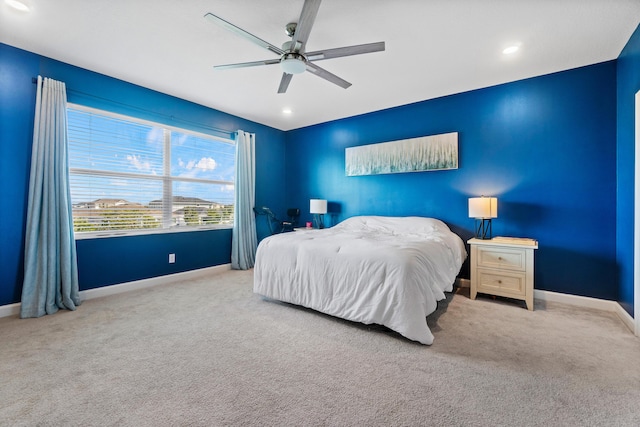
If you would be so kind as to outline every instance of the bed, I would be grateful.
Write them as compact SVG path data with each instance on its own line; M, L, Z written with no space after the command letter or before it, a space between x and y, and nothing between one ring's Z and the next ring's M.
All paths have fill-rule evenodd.
M464 242L441 221L433 218L411 217L358 216L350 218L331 228L319 230L298 230L265 238L258 246L254 271L254 292L268 298L306 307L334 316L356 322L384 325L410 339L428 345L432 344L434 338L427 325L426 317L437 309L437 302L445 298L445 292L452 291L455 279L467 255Z

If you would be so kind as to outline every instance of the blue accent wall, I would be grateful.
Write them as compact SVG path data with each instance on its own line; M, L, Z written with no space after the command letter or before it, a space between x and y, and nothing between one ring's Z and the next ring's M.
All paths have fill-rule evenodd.
M620 55L617 62L617 257L620 270L619 289L619 302L629 314L633 316L634 304L634 225L635 133L635 93L640 90L640 25L635 31Z
M0 180L3 184L1 203L3 218L0 222L0 306L20 301L23 276L23 261L27 198L36 89L31 79L39 75L63 81L67 84L68 101L170 125L223 136L219 130L233 132L238 129L256 134L256 204L270 206L282 216L285 211L285 196L280 187L285 180L285 132L119 80L5 45L0 43ZM228 263L230 262L231 229L83 240L77 241L80 286L81 290ZM168 264L168 253L176 253L176 264ZM259 225L259 235L266 235L266 225Z
M83 290L158 276L229 263L231 250L231 229L190 232L166 233L113 238L87 239L77 241L79 281ZM168 253L176 253L176 262L172 264L168 263Z
M619 301L628 312L633 313L633 96L640 87L640 30L636 30L618 60L426 101L285 132L0 43L0 177L3 182L0 229L0 305L19 302L23 275L24 233L35 93L31 79L38 74L67 82L69 101L198 131L243 129L257 134L256 206L268 205L282 218L287 207L301 207L303 221L310 220L309 198L329 199L328 225L358 214L399 215L423 215L441 218L465 240L472 236L473 220L467 218L467 197L485 194L499 197L499 216L494 222L494 235L528 236L538 239L541 247L536 253L536 288ZM231 230L200 231L77 241L81 290L227 263L230 259ZM455 131L459 133L459 170L358 177L344 176L344 150L348 147ZM266 224L258 217L258 237L267 235ZM176 253L177 263L168 265L167 253ZM460 275L469 278L468 262Z
M536 253L535 287L540 289L612 300L618 299L616 246L616 61L604 63L426 101L291 131L286 136L286 158L289 205L302 207L304 220L309 218L309 198L326 198L330 203L330 224L354 215L419 215L440 218L465 240L473 235L473 220L468 218L467 201L470 196L489 195L499 198L499 216L493 223L493 235L520 236L538 239L540 248ZM345 177L345 148L447 132L459 132L459 170L353 177ZM469 278L468 262L460 276Z
M0 210L4 219L0 222L0 235L3 239L0 243L0 305L16 302L20 301L24 266L23 262L25 227L25 221L31 152L31 140L33 133L33 127L35 99L35 87L30 80L34 70L38 69L38 58L33 55L23 55L22 51L7 48L0 43L0 181L2 185L0 200Z

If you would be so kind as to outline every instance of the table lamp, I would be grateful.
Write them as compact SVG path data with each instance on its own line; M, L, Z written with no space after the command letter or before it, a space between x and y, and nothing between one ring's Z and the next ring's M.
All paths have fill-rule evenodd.
M469 210L469 217L476 219L475 230L475 237L479 239L492 239L492 226L491 224L492 218L497 218L497 198L493 197L486 197L482 196L480 197L469 198L468 206Z
M320 229L324 228L323 217L327 212L327 200L321 199L310 199L310 213L313 214L316 228Z

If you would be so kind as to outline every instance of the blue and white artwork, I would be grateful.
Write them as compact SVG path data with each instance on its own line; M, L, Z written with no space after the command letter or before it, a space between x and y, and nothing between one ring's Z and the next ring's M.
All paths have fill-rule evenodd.
M441 170L458 169L458 132L449 133L415 138L346 148L345 153L345 168L347 176L356 176Z

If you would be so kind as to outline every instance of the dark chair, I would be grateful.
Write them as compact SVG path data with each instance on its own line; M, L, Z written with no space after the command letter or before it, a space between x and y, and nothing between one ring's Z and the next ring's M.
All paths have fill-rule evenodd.
M280 233L293 231L300 215L300 210L296 208L291 208L287 210L288 221L279 220L273 212L267 207L263 206L263 207L253 207L256 216L263 215L266 217L267 222L271 235Z
M292 228L294 228L298 225L298 221L300 216L300 209L296 208L291 208L287 209L288 222L290 222L292 226Z

